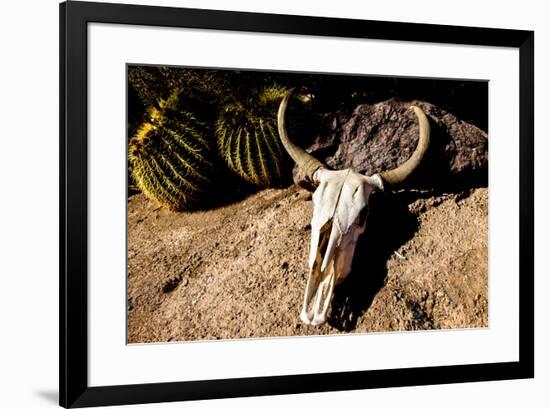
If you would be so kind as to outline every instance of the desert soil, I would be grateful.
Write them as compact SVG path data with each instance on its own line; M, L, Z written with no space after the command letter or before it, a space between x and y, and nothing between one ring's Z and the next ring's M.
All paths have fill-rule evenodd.
M128 342L133 343L324 334L361 332L485 327L488 323L487 229L488 197L487 187L457 193L401 192L374 196L367 229L357 248L352 274L336 292L330 322L318 328L302 324L299 317L306 282L312 208L311 193L294 186L283 189L266 189L251 195L238 202L217 209L184 213L166 211L139 194L128 198Z

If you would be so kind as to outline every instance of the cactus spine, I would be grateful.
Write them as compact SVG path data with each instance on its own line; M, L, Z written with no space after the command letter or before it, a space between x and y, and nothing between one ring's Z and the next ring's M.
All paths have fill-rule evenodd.
M206 125L199 121L190 113L181 109L178 105L179 93L174 93L166 100L162 100L158 103L158 107L149 108L146 119L136 132L130 141L128 154L133 177L139 187L147 197L172 210L179 211L191 208L201 198L208 192L214 170L213 162L215 155L210 144L209 131Z
M229 168L246 180L260 186L272 186L280 183L287 172L284 170L290 167L290 162L281 144L277 129L277 112L278 106L286 91L286 88L273 86L263 89L248 99L229 103L223 108L216 123L216 134L219 150Z

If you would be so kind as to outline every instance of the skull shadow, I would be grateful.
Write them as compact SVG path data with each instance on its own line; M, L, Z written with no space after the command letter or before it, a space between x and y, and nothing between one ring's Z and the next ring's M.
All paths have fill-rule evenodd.
M374 193L370 200L366 231L359 238L357 244L351 270L349 276L335 288L331 311L328 321L329 325L342 331L350 331L356 328L358 319L369 309L376 295L385 284L388 272L386 263L396 250L412 238L419 228L418 216L409 210L409 205L419 199L432 197L439 194L446 193L458 194L457 198L462 199L470 195L471 190L456 185L456 189L451 189L424 191L403 191L386 194L381 192ZM470 187L484 186L483 181Z
M418 228L417 217L409 211L408 206L413 199L412 195L402 192L408 199L402 198L397 199L394 194L377 193L371 196L366 231L358 240L350 274L344 281L335 288L331 312L328 321L330 325L340 330L349 331L356 327L358 318L364 314L371 305L378 291L384 286L387 276L386 262L395 251L413 237Z

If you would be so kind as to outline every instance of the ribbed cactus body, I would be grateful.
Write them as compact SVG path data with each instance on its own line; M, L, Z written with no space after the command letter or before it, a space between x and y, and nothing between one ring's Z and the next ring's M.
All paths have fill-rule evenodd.
M132 175L140 189L147 197L172 210L179 211L188 209L197 203L208 191L214 170L214 159L215 153L212 148L208 128L191 114L177 108L177 94L165 101L161 101L160 108L153 108L149 109L147 118L130 141L129 148L129 158Z
M284 87L270 87L264 89L247 100L228 104L222 110L216 124L216 134L219 150L229 168L251 183L261 186L270 186L279 184L289 173L290 161L280 141L277 128L277 113L279 104L286 91Z

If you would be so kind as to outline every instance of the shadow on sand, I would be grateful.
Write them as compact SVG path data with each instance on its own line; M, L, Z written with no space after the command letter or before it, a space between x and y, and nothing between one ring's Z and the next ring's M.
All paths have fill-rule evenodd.
M413 237L418 230L419 226L417 215L409 211L409 205L419 199L424 199L443 194L457 194L460 199L470 196L471 188L487 185L481 180L467 188L458 186L451 190L411 191L401 191L388 194L380 193L375 194L371 199L366 231L358 240L351 271L348 277L335 290L331 313L329 319L329 324L340 331L350 331L356 328L358 318L362 316L371 305L376 295L385 284L387 276L387 262L394 252Z
M356 327L358 318L366 312L372 303L376 294L384 285L387 275L386 262L394 251L413 237L418 228L417 218L408 211L408 204L412 201L392 195L376 194L371 199L366 231L358 240L351 271L348 277L335 290L329 324L339 330L348 331L352 330Z

